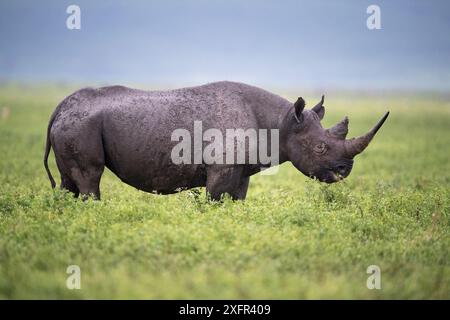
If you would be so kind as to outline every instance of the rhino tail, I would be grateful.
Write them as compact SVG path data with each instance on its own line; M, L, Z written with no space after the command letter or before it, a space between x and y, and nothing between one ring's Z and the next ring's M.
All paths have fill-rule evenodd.
M48 157L51 149L50 132L52 126L55 118L56 116L56 110L52 115L47 128L46 144L44 158L44 166L48 175L48 177L51 183L53 190L56 186L56 185L55 181L52 175L48 166Z

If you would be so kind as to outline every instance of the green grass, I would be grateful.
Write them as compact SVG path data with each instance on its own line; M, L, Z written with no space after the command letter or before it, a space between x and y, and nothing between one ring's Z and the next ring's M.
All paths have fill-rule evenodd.
M348 298L377 299L450 298L450 170L450 103L436 96L329 96L324 124L328 127L348 113L350 120L350 136L361 134L373 125L388 107L391 111L390 118L367 150L356 158L354 170L345 182L332 185L324 185L306 178L289 164L283 164L277 176L252 176L247 201L241 202L207 203L203 189L200 195L190 191L168 196L146 194L124 184L108 171L101 180L102 201L80 201L63 192L51 190L42 162L47 122L55 106L72 89L61 87L40 88L8 86L0 88L0 108L9 107L10 116L0 120L0 298L290 298ZM66 289L66 267L73 264L81 267L81 290ZM381 268L381 290L368 290L366 268L374 264ZM51 171L59 178L52 154ZM316 99L307 97L311 106Z

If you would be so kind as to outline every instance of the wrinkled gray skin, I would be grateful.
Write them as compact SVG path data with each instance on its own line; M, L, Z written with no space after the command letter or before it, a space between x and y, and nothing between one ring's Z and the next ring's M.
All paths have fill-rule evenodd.
M77 91L62 101L55 110L49 122L44 163L53 188L56 184L48 169L47 159L51 147L53 147L58 168L61 175L61 187L77 195L100 197L99 182L105 166L117 175L122 181L142 191L168 194L195 187L205 186L211 199L218 200L227 192L234 199L245 199L250 176L260 171L262 164L221 165L191 164L175 165L171 159L171 150L179 141L171 141L172 132L179 128L188 129L193 137L193 121L203 121L203 132L209 128L217 128L225 134L225 130L230 128L279 129L279 162L291 161L296 168L306 175L328 183L336 182L350 173L353 163L353 157L365 148L386 118L387 114L374 129L364 136L351 140L346 140L348 119L327 130L323 129L320 122L324 114L323 100L311 110L304 110L305 104L301 97L294 104L278 96L258 88L240 83L218 82L201 86L165 91L146 91L117 86L105 87L97 89L88 88Z

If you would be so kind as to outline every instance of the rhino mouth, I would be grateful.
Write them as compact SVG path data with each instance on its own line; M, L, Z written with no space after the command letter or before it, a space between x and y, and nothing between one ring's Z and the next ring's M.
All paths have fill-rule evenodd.
M333 170L327 170L318 175L313 175L310 177L318 179L320 182L324 182L329 184L338 182L344 179L345 177L340 173Z
M344 179L345 177L341 174L335 171L329 170L327 176L324 180L326 180L323 182L332 183L338 182Z
M341 174L337 172L332 171L333 176L334 174L334 180L335 178L336 182L344 179L345 177Z

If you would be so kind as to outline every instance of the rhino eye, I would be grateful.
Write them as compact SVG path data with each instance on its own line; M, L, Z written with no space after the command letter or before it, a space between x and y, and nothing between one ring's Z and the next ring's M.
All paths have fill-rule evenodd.
M315 146L314 147L314 152L318 154L324 154L327 150L327 145L323 142L320 143Z

